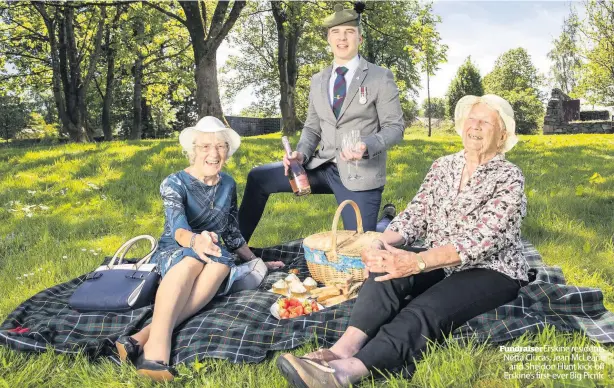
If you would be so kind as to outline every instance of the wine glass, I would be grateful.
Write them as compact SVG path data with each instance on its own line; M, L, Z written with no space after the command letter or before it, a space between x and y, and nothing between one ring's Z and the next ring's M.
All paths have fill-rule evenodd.
M359 130L352 130L343 135L342 140L342 146L345 151L356 152L360 152L361 138ZM348 164L348 180L359 180L363 177L358 175L358 159L354 159L356 172L354 175L351 174L349 166L352 164Z
M342 140L342 150L346 151L347 150L351 149L352 145L349 137L347 133L343 135ZM351 162L350 164L348 160L347 167L348 165L348 175L347 179L349 180L353 180L353 176L351 172Z

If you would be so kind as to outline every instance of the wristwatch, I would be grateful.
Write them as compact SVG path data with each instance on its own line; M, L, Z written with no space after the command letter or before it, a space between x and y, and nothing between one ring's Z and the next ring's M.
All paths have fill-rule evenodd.
M418 262L418 267L421 273L422 272L426 269L426 264L422 257L421 258L420 254L416 254L416 255Z

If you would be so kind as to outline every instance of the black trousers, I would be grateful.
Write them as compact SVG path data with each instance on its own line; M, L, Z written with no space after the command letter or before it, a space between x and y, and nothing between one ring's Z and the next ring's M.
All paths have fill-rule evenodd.
M371 338L355 356L371 371L398 371L405 367L404 371L410 375L415 371L415 361L419 360L426 349L429 340L437 342L442 340L454 330L472 318L506 303L516 298L520 287L526 283L511 278L497 271L486 269L471 269L458 272L445 278L443 269L440 269L403 278L377 283L374 278L383 274L370 274L359 294L351 315L349 325L358 328ZM414 297L408 302L405 298L409 296Z
M282 192L293 192L288 179L284 174L283 162L277 162L255 167L249 172L243 197L239 212L239 228L244 238L248 243L261 218L270 194ZM307 170L307 174L313 194L334 194L338 204L348 199L353 200L358 206L362 215L363 227L365 231L372 231L376 230L377 220L382 194L384 187L362 191L352 191L343 186L336 164L332 163L326 163L312 170ZM346 206L341 214L345 230L356 230L357 226L355 212L350 206Z

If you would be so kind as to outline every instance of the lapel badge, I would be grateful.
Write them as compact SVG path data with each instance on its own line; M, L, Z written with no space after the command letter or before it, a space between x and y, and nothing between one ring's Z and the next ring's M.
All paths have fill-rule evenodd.
M359 103L363 105L367 103L367 87L365 86L361 86L360 89L360 94Z

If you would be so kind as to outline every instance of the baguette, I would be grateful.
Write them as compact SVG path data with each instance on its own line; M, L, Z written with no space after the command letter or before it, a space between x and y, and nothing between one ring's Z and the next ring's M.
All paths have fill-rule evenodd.
M323 306L328 307L341 303L348 300L347 296L345 295L337 295L339 296L332 297L326 300L321 302L319 301Z
M317 297L317 301L320 302L325 301L331 298L336 297L341 295L340 289L335 291L332 291L320 294Z
M338 288L334 286L327 286L325 287L317 288L310 291L313 296L316 296L322 293L332 291L330 290L335 290Z

